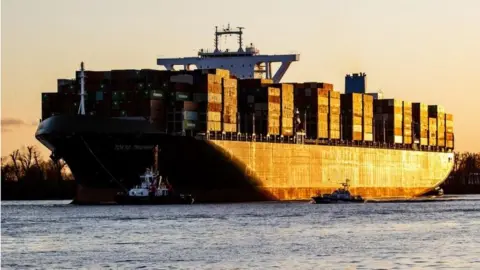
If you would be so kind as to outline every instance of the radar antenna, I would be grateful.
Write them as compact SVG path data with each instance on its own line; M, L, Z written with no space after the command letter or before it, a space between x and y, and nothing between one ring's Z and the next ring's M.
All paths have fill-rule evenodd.
M78 112L79 115L85 115L85 94L86 96L85 89L85 82L84 77L85 79L84 68L84 64L85 63L81 62L80 77L80 87L81 85L80 94L80 104Z
M226 35L238 35L238 41L239 47L238 52L244 52L243 47L243 38L242 36L244 27L237 27L238 30L233 30L230 28L230 24L229 23L225 29L225 27L220 31L218 31L218 26L215 27L215 40L214 38L215 46L215 53L219 52L218 44L219 40L219 36Z

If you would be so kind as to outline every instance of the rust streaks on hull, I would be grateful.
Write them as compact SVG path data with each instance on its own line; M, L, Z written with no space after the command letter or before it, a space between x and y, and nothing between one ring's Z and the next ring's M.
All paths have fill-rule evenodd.
M453 153L429 152L420 151L337 146L311 145L215 140L209 141L209 143L219 150L219 154L227 158L245 173L245 178L259 189L270 193L279 200L288 199L308 199L314 192L323 191L330 192L339 187L342 182L349 178L352 192L357 192L364 197L406 197L419 196L441 184L449 174L453 166Z

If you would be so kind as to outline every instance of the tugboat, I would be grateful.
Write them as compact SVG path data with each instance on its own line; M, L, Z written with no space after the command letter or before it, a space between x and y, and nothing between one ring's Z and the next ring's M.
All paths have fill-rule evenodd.
M191 195L179 194L175 193L168 182L168 178L165 182L162 181L162 177L148 168L147 168L145 174L139 177L143 180L140 185L135 186L129 190L127 194L120 192L116 195L115 200L117 204L126 205L148 205L171 204L193 204L194 199Z
M317 196L312 197L313 202L316 204L343 203L362 203L366 201L360 196L352 196L349 190L348 191L349 185L349 180L347 179L345 183L342 183L343 188L339 188L332 193L330 194L321 194Z

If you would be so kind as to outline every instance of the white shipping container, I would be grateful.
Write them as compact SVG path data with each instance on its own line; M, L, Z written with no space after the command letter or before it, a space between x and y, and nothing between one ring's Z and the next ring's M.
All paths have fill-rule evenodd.
M403 136L394 136L394 143L403 143Z

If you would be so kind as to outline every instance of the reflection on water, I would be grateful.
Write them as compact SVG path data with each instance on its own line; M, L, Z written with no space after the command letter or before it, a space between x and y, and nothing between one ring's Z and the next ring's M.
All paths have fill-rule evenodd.
M336 205L317 205L297 202L200 205L150 206L72 206L68 202L48 201L24 202L2 202L2 269L22 269L29 268L52 269L104 268L189 269L352 269L450 269L455 268L480 269L480 196L469 196L457 201L415 203L376 203Z

